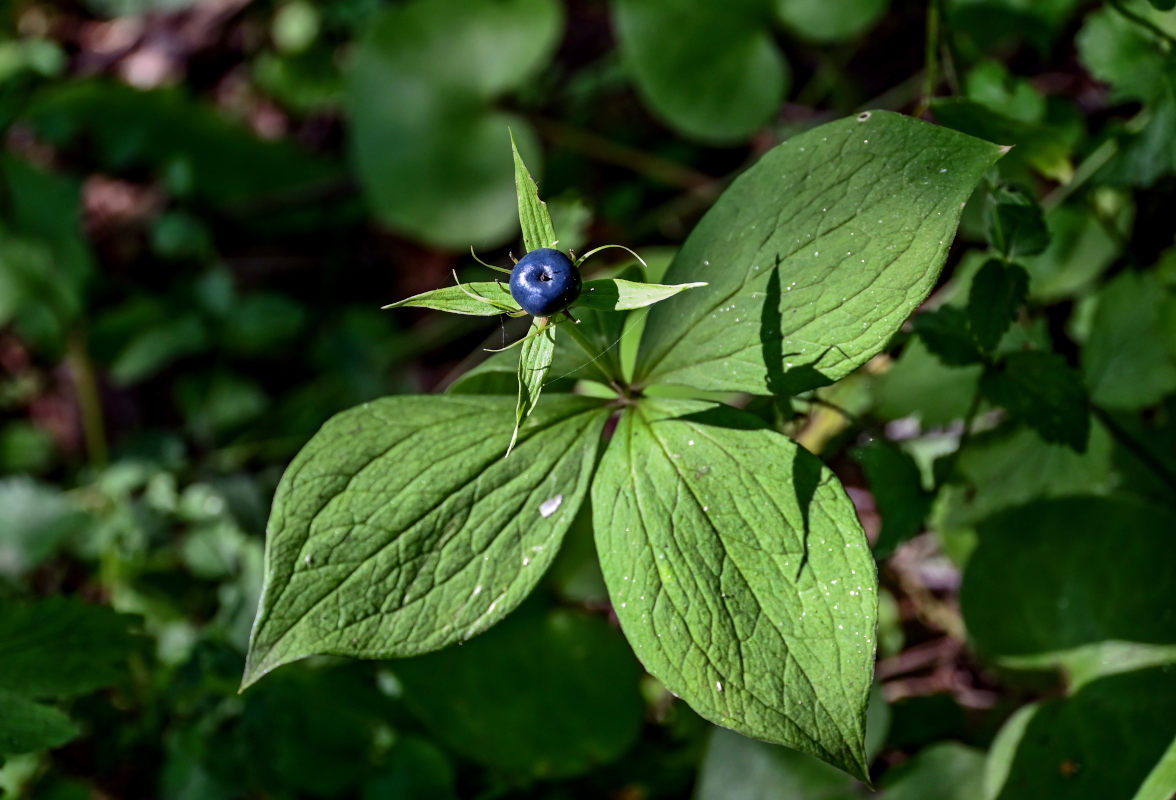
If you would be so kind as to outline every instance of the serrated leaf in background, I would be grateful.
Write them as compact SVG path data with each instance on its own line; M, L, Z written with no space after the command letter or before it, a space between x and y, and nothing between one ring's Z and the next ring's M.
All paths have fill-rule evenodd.
M1071 367L1057 354L1034 351L1009 353L996 367L985 372L981 379L981 389L990 401L1005 408L1012 416L1030 426L1046 441L1066 444L1080 453L1086 450L1090 427L1088 400L1080 373Z
M972 281L967 304L968 326L977 345L986 353L993 353L1015 318L1016 312L1024 302L1028 287L1028 277L1024 269L1016 265L1005 264L992 258L983 265Z

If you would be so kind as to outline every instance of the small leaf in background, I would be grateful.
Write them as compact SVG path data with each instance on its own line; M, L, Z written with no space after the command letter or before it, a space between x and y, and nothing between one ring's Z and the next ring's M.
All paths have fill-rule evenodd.
M416 307L472 316L493 316L521 309L510 293L506 285L498 281L469 282L426 292L387 305L382 308L389 309L405 307Z
M73 697L116 682L125 675L125 660L132 646L132 639L128 629L128 618L107 607L88 605L74 598L53 597L33 603L15 603L10 601L0 604L0 651L5 655L0 661L0 683L5 689L35 697Z
M890 5L889 0L849 0L835 4L814 0L774 0L776 17L797 36L810 42L829 43L851 39L869 30L884 16Z
M511 139L514 167L514 175L518 206L518 214L526 251L556 247L557 239L552 221L545 202L540 199L537 185L526 166L512 135Z
M584 283L581 295L576 302L575 308L586 308L604 311L614 311L631 310L649 306L671 297L685 290L706 286L703 282L673 285L641 283L615 278L588 281Z
M440 741L474 761L524 776L551 778L580 774L616 759L637 741L645 708L637 687L641 672L622 636L602 618L571 610L545 610L537 603L528 605L493 630L459 648L453 648L387 665L401 682L405 704Z
M1176 295L1161 284L1153 273L1123 272L1098 292L1097 303L1083 353L1083 372L1094 403L1115 408L1135 409L1153 405L1176 389L1176 352L1169 343L1168 332L1164 330L1164 314Z
M824 125L794 137L766 154L731 185L691 233L664 277L667 283L707 280L709 286L681 294L652 308L642 340L635 379L640 383L667 383L711 390L787 395L826 384L847 374L880 351L933 287L954 236L961 208L982 173L1000 157L1000 147L889 112L875 111Z
M945 425L966 415L975 395L982 370L981 366L949 367L931 353L919 337L909 340L892 366L873 383L872 392L876 404L875 412L881 419L894 420L914 416L925 428Z
M1039 254L1048 246L1049 238L1041 207L1028 193L1016 186L1002 185L988 195L985 206L985 219L988 240L997 251L1010 261L1020 257Z
M1176 79L1172 70L1168 42L1161 43L1147 28L1113 8L1106 7L1089 15L1075 40L1080 60L1092 75L1112 86L1112 99L1118 102L1138 101L1145 104L1144 112L1134 120L1122 126L1119 132L1119 151L1099 175L1110 183L1132 186L1151 186L1160 178L1176 169ZM1132 4L1134 13L1172 36L1176 31L1171 14L1158 14L1138 2Z
M429 798L433 800L458 800L456 770L443 751L428 740L417 736L401 735L389 754L381 774L365 783L360 796L361 800L411 800L415 798Z
M522 345L518 366L518 392L515 416L515 425L507 452L507 456L513 448L519 432L519 428L527 417L534 411L554 357L554 339L556 326L545 320L535 320Z
M308 153L288 141L263 141L246 128L193 101L175 88L143 91L115 83L93 80L61 84L38 96L28 111L29 122L47 141L64 148L84 136L101 168L115 173L145 168L159 176L176 195L195 196L228 212L245 213L258 198L304 193L342 176L341 164Z
M984 357L973 338L969 326L969 315L962 309L952 306L944 306L934 311L918 314L913 321L914 329L928 349L946 366L966 366L983 362Z
M317 653L383 658L418 654L468 639L493 625L521 602L539 581L587 492L601 431L609 412L594 400L564 396L550 399L522 427L513 458L503 459L513 424L511 397L451 396L390 396L338 414L306 445L287 470L277 491L268 527L265 586L252 637L243 684L247 687L276 666Z
M1068 181L1075 171L1069 159L1079 138L1049 125L1030 123L998 113L980 103L965 99L940 99L931 104L932 112L939 123L957 131L989 141L1013 147L1006 157L1011 167L1030 168L1045 177L1060 181Z
M0 576L18 577L43 564L70 535L80 530L88 522L88 516L61 491L19 476L0 480L0 507L3 511L3 525L0 525Z
M1176 692L1172 691L1172 668L1158 667L1108 676L1085 685L1071 696L1026 708L1011 718L994 743L986 771L984 796L1002 800L1038 800L1042 798L1072 798L1076 800L1104 800L1108 798L1133 798L1165 754L1173 739L1173 721L1176 717ZM1170 797L1172 784L1153 788L1153 799Z
M1066 444L1078 452L1086 450L1090 426L1087 395L1080 373L1068 365L1060 355L1042 352L1017 352L1009 355L995 367L987 371L981 379L981 387L986 397L994 403L1004 407L1015 418L1030 426L1046 441Z
M58 747L72 740L82 731L63 711L42 704L21 695L0 688L0 706L4 711L0 721L0 756L34 752Z
M863 467L882 522L882 528L874 548L874 557L880 560L891 554L898 545L920 533L925 519L930 510L934 495L923 488L921 476L918 466L911 455L897 445L879 438L853 452L854 457Z
M1153 644L1176 644L1176 546L1176 516L1169 510L1126 500L1077 496L1032 502L986 519L979 527L979 544L968 563L961 591L961 603L969 634L981 652L998 657L1056 652L1108 640Z
M534 165L539 149L529 123L495 109L494 102L502 94L524 87L557 45L563 23L561 5L550 0L424 0L383 10L369 22L358 41L347 79L347 106L351 115L350 142L359 177L374 213L385 222L433 244L457 249L503 243L518 230L513 166L504 156L510 143L508 128Z
M940 516L940 527L948 529L970 528L993 513L1041 498L1062 497L1081 494L1106 494L1118 488L1122 480L1113 466L1113 443L1105 427L1096 421L1093 425L1086 452L1078 453L1067 445L1048 443L1028 427L1009 425L973 436L955 460L955 471L966 488L962 494L945 499Z
M593 510L598 552L615 613L638 658L653 675L705 718L749 736L782 744L820 758L864 780L868 771L864 747L865 715L875 651L876 568L852 504L832 474L814 457L786 437L764 429L756 418L723 406L691 401L644 401L624 414L593 485Z
M1119 258L1123 251L1123 241L1130 236L1133 224L1134 210L1131 201L1118 202L1118 207L1111 210L1109 219L1100 219L1100 214L1086 205L1061 205L1045 215L1051 243L1042 254L1025 258L1019 262L1030 275L1029 297L1039 303L1054 302L1080 293Z
M984 263L973 279L967 303L968 324L973 338L982 351L989 354L993 353L1010 326L1025 299L1028 287L1028 277L1024 269L1016 265L1005 264L995 258Z
M744 0L719 6L706 0L614 0L612 8L621 54L643 98L656 114L684 135L710 142L730 142L743 139L767 122L783 98L790 82L790 71L771 34L772 0Z
M987 756L984 751L954 742L941 742L920 751L908 761L887 773L881 798L885 800L926 800L933 797L937 800L983 800L982 786Z

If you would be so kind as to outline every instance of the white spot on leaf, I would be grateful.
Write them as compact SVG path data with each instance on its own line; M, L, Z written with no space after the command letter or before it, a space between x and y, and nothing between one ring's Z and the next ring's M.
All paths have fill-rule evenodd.
M562 503L563 498L561 493L545 501L540 505L539 510L540 514L545 518L549 517L556 512Z

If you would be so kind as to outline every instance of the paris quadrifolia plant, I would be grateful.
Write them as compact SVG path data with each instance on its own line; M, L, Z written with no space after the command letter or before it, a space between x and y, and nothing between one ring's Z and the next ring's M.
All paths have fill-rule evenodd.
M877 569L853 505L838 479L820 460L751 412L703 397L773 395L782 405L843 377L878 353L933 288L957 229L963 203L1003 150L996 145L894 113L874 111L820 126L778 145L729 187L688 237L665 272L666 285L615 277L581 281L584 258L561 252L546 208L516 149L516 184L526 253L509 272L511 280L461 283L394 303L473 315L534 316L520 344L517 392L388 397L343 412L326 423L290 464L276 492L268 527L264 587L242 682L246 687L279 666L317 653L383 659L412 656L466 641L496 624L528 597L552 562L573 519L588 504L602 571L619 624L646 670L701 715L745 735L793 747L867 780L864 728L875 658ZM556 363L556 330L566 330L580 392L539 394ZM640 332L633 359L622 359L615 344L622 334ZM645 325L625 325L638 308ZM480 385L501 392L501 381Z

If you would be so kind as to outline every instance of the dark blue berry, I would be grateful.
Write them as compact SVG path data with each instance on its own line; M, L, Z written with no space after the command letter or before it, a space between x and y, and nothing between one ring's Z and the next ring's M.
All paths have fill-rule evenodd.
M556 249L541 248L528 252L512 269L509 283L511 294L523 309L535 316L548 316L565 309L580 296L582 281L579 271L565 254Z

